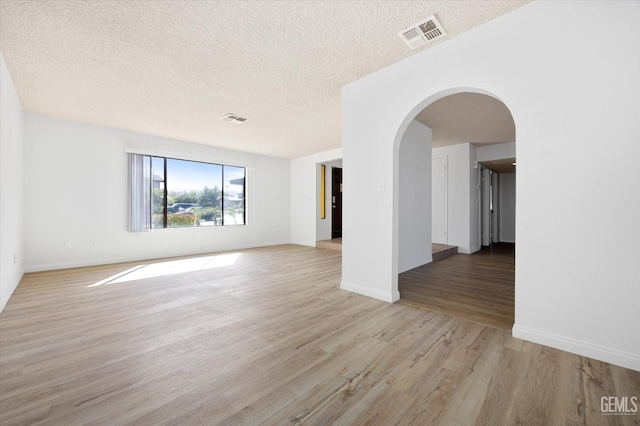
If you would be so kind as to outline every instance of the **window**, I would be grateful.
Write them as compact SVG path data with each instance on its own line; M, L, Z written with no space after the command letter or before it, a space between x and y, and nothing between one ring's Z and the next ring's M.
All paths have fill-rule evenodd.
M131 154L131 228L132 232L154 229L205 226L245 225L245 168L225 165L135 154Z

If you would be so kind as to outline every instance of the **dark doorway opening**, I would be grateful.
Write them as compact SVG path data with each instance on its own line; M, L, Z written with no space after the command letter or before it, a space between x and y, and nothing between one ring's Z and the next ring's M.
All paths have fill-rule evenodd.
M332 169L332 238L342 238L342 168L334 167Z

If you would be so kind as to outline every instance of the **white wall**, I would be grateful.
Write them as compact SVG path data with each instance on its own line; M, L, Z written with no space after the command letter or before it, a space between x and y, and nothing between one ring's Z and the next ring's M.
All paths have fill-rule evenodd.
M474 180L472 170L477 174L477 169L473 169L472 162L476 159L471 157L471 144L467 143L435 148L431 151L434 158L448 156L447 179L447 192L448 208L447 212L448 234L448 245L458 246L459 253L472 253L471 238L471 220L470 213L472 208L478 209L477 203L471 204L472 191L470 183ZM474 231L479 232L477 223ZM475 219L479 220L476 213Z
M507 143L496 144L477 147L477 162L496 160L511 158L516 158L516 142L509 142Z
M400 273L431 262L432 258L431 217L431 160L432 132L430 128L421 123L414 120L410 124L402 138L399 155L400 166L399 183L399 236L398 269Z
M294 159L290 161L290 237L291 243L315 247L317 239L317 218L319 214L318 197L319 185L318 180L320 164L333 161L342 158L342 149L336 149Z
M328 240L332 238L332 192L333 188L332 183L332 167L337 167L342 168L342 160L334 160L336 161L322 162L325 166L325 218L321 220L319 212L319 204L316 216L316 241ZM316 174L318 181L316 185L317 197L320 197L320 164L316 164L317 172Z
M533 2L532 3L344 87L342 112L345 177L344 227L349 237L343 244L343 281L351 290L385 300L397 298L397 195L393 190L398 177L398 145L410 121L428 104L449 94L470 90L499 97L511 111L516 125L518 149L517 200L516 306L514 336L640 370L640 339L630 331L640 320L637 260L640 237L640 204L635 186L640 180L640 169L635 164L640 156L640 84L640 57L637 53L637 42L640 38L640 3L623 1ZM606 30L593 37L593 29L584 22L596 22ZM596 194L607 194L607 203L596 203ZM612 186L603 175L614 175L619 185ZM540 209L541 201L556 208ZM545 32L539 32L539 22L545 22ZM593 250L614 245L616 250ZM381 212L373 219L367 213L373 211ZM550 245L548 235L554 235L554 244Z
M24 274L24 222L23 218L24 210L24 182L23 112L11 79L2 56L0 54L0 312L2 311Z
M515 233L516 227L515 223L516 211L516 173L502 173L498 175L500 180L499 189L499 237L501 242L515 243ZM542 204L539 208L545 208Z
M25 114L25 244L26 270L32 271L219 251L289 242L289 165L288 161L122 131L61 120L37 115ZM247 167L247 226L181 228L156 230L148 233L128 233L128 166L126 148L177 158L194 159Z

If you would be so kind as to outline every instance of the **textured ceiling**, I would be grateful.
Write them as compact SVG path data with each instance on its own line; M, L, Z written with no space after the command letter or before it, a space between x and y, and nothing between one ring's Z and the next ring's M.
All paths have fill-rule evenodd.
M160 0L39 1L0 0L0 48L25 110L83 122L285 158L292 158L341 146L341 90L342 86L526 4L530 0L478 1L167 1ZM398 31L435 13L448 33L443 39L412 52L397 35ZM231 112L250 119L241 125L219 121L220 116Z
M433 146L437 147L469 142L480 146L515 141L515 124L509 110L501 101L486 95L474 93L459 93L442 98L429 105L418 114L416 119L432 129Z

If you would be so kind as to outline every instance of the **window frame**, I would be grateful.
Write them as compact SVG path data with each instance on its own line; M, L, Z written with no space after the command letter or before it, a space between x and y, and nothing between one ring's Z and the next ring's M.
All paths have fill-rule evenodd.
M207 165L218 166L221 168L220 205L220 224L216 224L209 226L205 226L205 228L213 227L211 228L230 226L247 226L247 199L246 195L247 187L247 167L242 165L228 164L224 164L215 162L189 159L153 154L139 154L149 158L150 165L153 165L155 159L162 159L163 167L162 166L164 182L162 214L162 227L153 227L153 167L151 167L150 190L150 211L148 212L151 216L151 230L175 229L201 227L199 226L168 226L168 208L169 186L170 178L168 175L168 160L172 160L193 163L198 163ZM225 223L225 167L231 167L243 170L242 197L242 223Z

